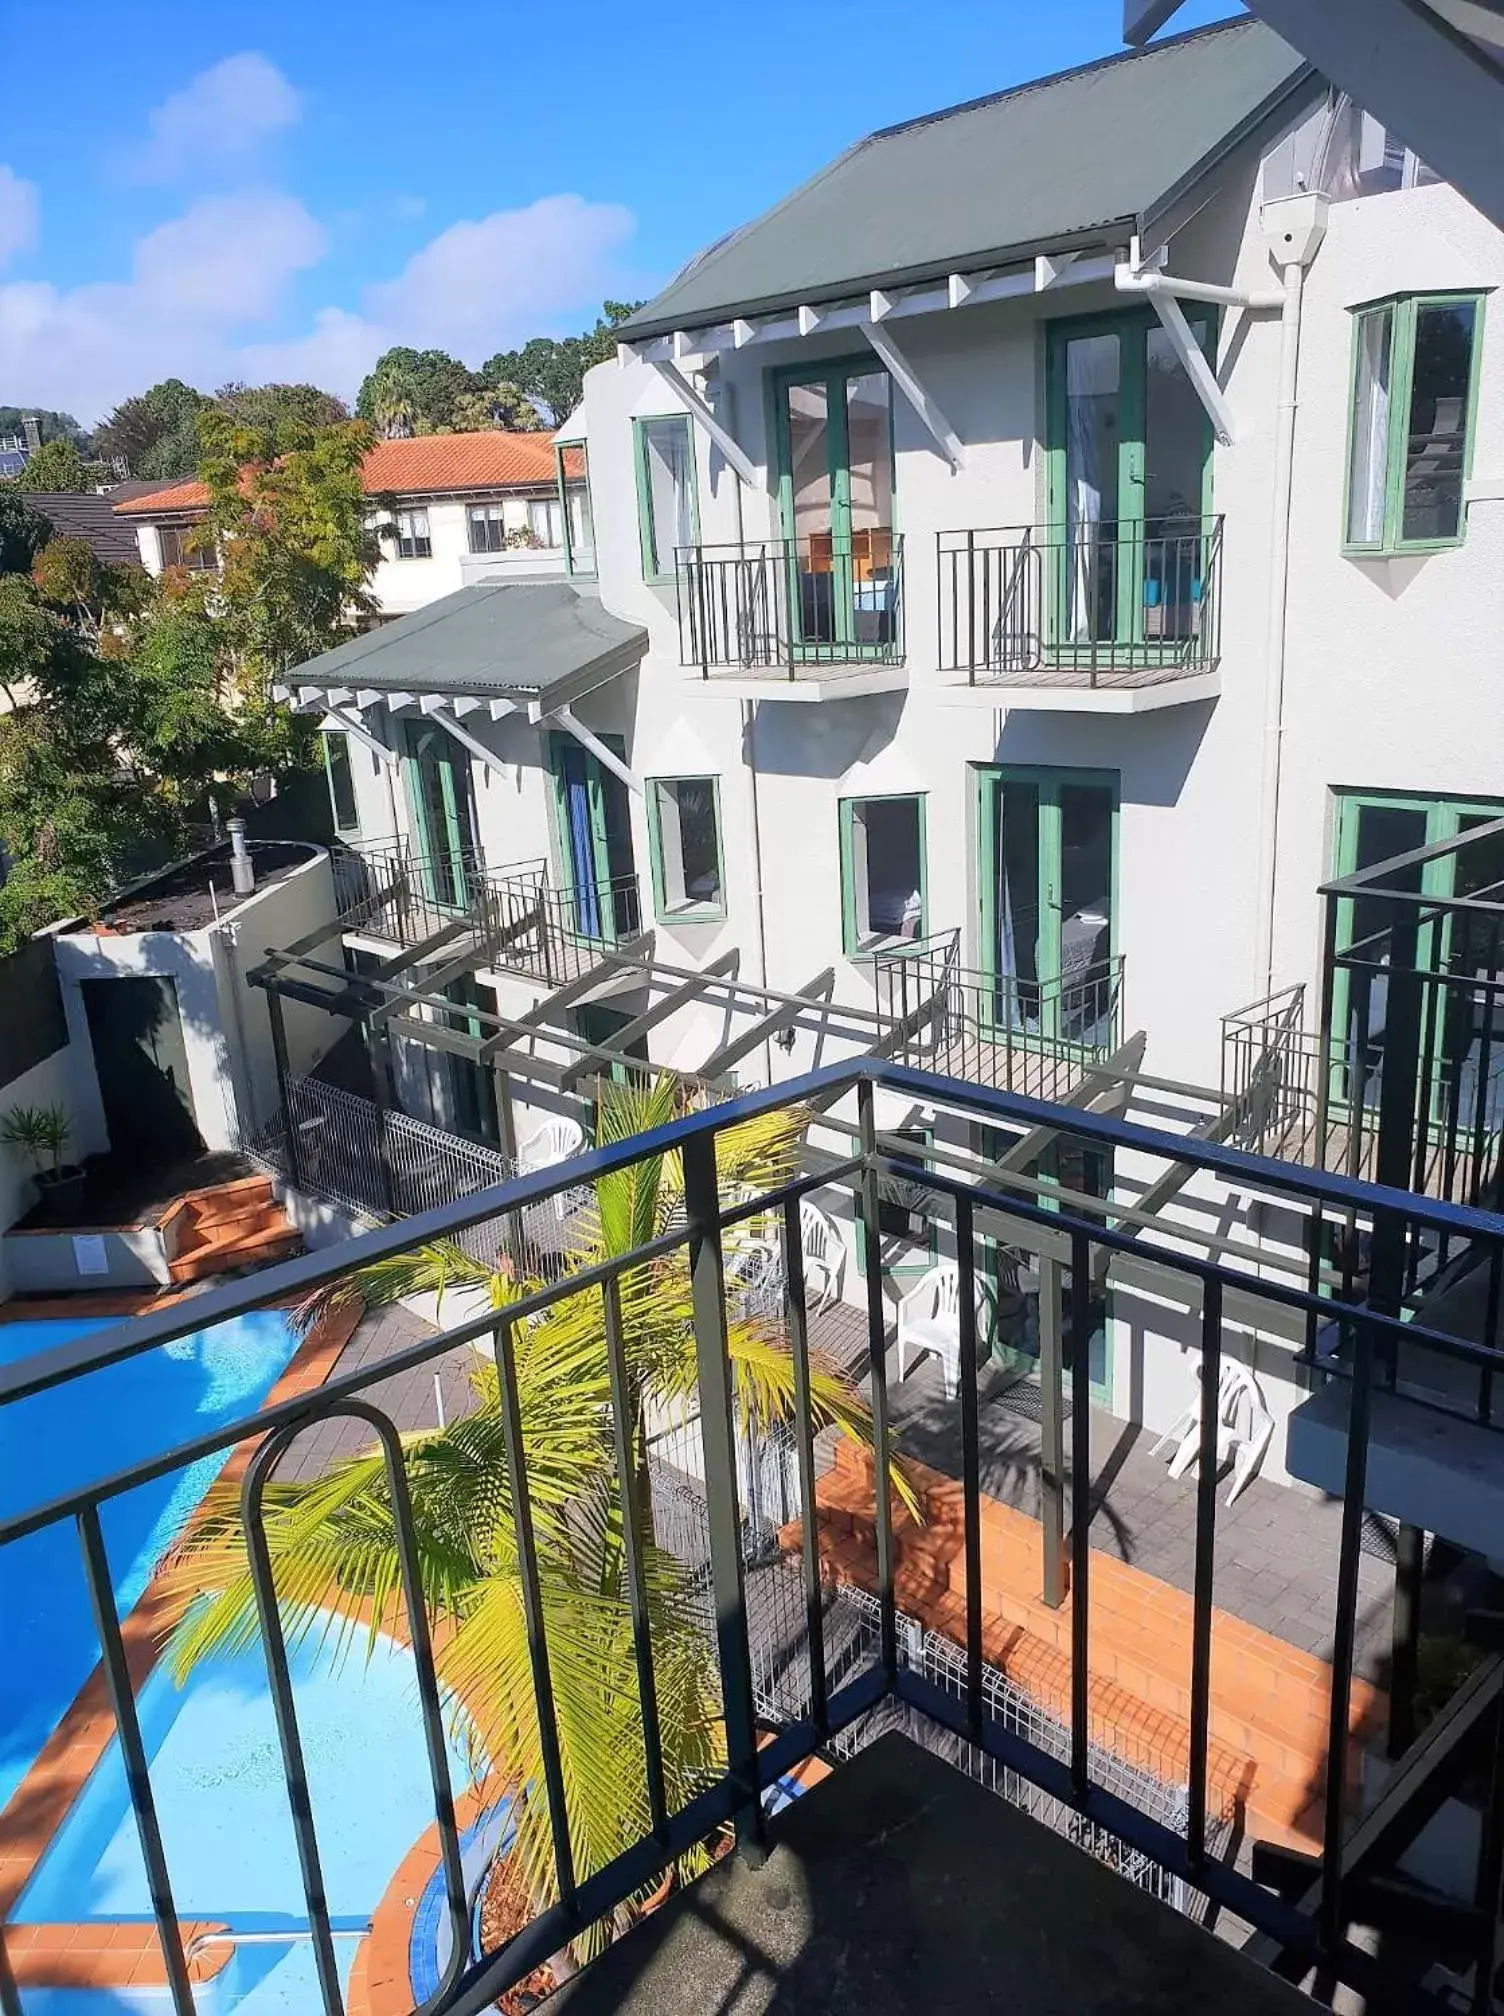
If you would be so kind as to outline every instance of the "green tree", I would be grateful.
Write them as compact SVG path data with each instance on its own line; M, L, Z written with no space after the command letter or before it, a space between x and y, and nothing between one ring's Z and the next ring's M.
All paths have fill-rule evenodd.
M393 439L450 429L456 404L463 396L484 390L489 380L438 348L421 351L398 345L382 355L359 388L355 409L357 417L370 423L382 438Z
M94 491L107 476L100 463L87 461L74 440L60 437L45 442L31 454L15 480L20 488L27 491L84 493Z
M211 492L204 535L213 540L222 561L215 602L222 612L229 651L236 665L235 705L264 709L273 682L286 670L350 634L358 620L377 611L368 583L380 556L378 531L370 524L362 467L372 442L371 429L359 420L312 428L298 446L279 453L274 428L242 426L217 407L201 415L202 477Z
M37 556L32 571L33 582L45 602L66 613L76 632L98 651L107 637L120 641L119 624L147 609L152 595L151 579L140 566L117 566L100 560L86 540L70 536L51 539ZM106 655L122 655L107 648Z
M610 1375L598 1291L565 1298L513 1333L516 1372L570 1834L582 1879L651 1833L614 1443ZM494 1369L476 1370L474 1409L444 1428L406 1437L405 1464L439 1672L471 1725L498 1787L514 1795L518 1832L514 1853L535 1908L555 1899L542 1759L517 1558L512 1486ZM676 1811L724 1766L714 1643L699 1622L685 1565L655 1543L644 1489L646 1405L690 1401L697 1382L689 1264L683 1248L619 1277L635 1511L642 1533L668 1803ZM269 1487L264 1522L289 1641L321 1630L332 1611L346 1643L402 1622L391 1498L380 1454L363 1453L338 1462L318 1481ZM169 1570L173 1587L188 1604L168 1654L180 1679L203 1657L255 1641L258 1621L235 1488L217 1486ZM666 1154L599 1180L571 1270L624 1254L683 1219L681 1158ZM303 1313L355 1298L374 1306L417 1292L463 1293L467 1307L505 1308L538 1284L446 1244L363 1268ZM728 1319L728 1348L742 1416L761 1430L792 1416L794 1364L778 1324L736 1313ZM783 1112L744 1123L717 1142L721 1185L767 1188L788 1176L797 1161L800 1117ZM596 1133L602 1143L635 1135L675 1114L679 1088L670 1080L605 1090ZM849 1380L814 1354L810 1394L815 1423L868 1440L871 1417ZM726 1233L728 1249L754 1235L745 1224Z
M58 438L72 439L85 451L91 446L88 433L70 412L50 409L9 405L0 407L0 435L10 437L23 435L25 418L36 418L39 422L43 443Z
M134 477L164 481L193 474L198 458L197 414L210 403L205 396L178 378L170 378L119 404L95 432L99 451L108 460L122 460Z
M482 390L461 394L452 405L448 426L440 431L460 433L500 429L508 431L537 431L545 425L535 406L515 384L503 382L487 386Z
M29 574L37 555L51 536L52 528L49 520L31 505L26 496L12 480L0 481L0 577L16 573Z
M582 400L584 372L615 355L617 327L643 303L607 300L593 330L578 336L556 339L548 337L533 338L519 350L496 353L481 366L480 377L487 383L514 382L528 397L547 411L552 425L560 425Z
M278 453L306 444L307 437L318 429L348 421L351 416L343 400L308 383L272 383L257 387L233 381L217 390L213 403L237 425L269 432Z

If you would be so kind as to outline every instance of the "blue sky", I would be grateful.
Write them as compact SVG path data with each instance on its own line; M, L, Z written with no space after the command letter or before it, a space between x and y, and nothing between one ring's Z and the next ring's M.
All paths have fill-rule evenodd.
M195 8L151 0L68 0L66 38L49 9L0 9L0 63L10 83L0 139L0 402L65 406L89 423L126 393L173 373L209 389L228 377L308 376L348 395L387 342L440 343L473 363L536 332L561 333L588 324L603 294L648 294L697 248L759 211L868 130L1120 49L1121 0L764 0L697 8L634 8L616 0L544 0L466 12L373 0L258 0L256 7ZM1192 27L1234 11L1235 0L1188 0L1174 26Z

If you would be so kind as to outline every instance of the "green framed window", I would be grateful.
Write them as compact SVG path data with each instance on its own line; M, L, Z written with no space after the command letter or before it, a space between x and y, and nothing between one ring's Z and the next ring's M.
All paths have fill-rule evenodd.
M459 910L467 908L479 854L469 758L443 729L413 719L402 723L403 762L414 831L419 844L419 870L428 899L441 908Z
M348 738L344 733L329 731L322 736L324 760L335 828L338 833L358 833L360 829L359 811Z
M985 766L977 772L981 964L988 978L981 1005L996 1029L1098 1049L1111 1037L1115 1006L1119 777L1118 772L1030 766Z
M786 593L793 648L805 658L892 656L901 641L900 587L895 522L895 478L891 382L885 370L869 355L780 370L770 380L778 495L787 562Z
M614 944L634 935L642 928L627 791L622 781L570 735L561 733L549 736L549 760L554 782L554 804L561 886L566 898L567 928L581 940ZM608 734L602 738L615 754L624 758L626 745L620 735Z
M1335 874L1343 878L1395 857L1446 841L1504 816L1504 802L1360 791L1337 792L1334 843ZM1377 1108L1383 1078L1387 993L1384 973L1339 965L1334 976L1332 1097L1341 1101ZM1465 990L1452 990L1445 1018L1431 1036L1432 1063L1431 1110L1440 1119L1455 1105L1469 1120L1477 1086L1478 1020ZM1386 886L1444 899L1491 893L1504 883L1504 847L1498 840L1394 872L1386 878ZM1431 919L1423 924L1418 956L1426 971L1489 971L1494 956L1488 915L1482 912ZM1382 897L1341 898L1337 923L1340 945L1382 944L1394 911Z
M671 584L675 578L677 551L698 544L699 520L692 423L686 414L639 417L633 421L641 555L644 580L653 585Z
M1354 312L1343 550L1353 556L1431 550L1461 543L1465 529L1465 483L1470 474L1484 296L1476 293L1402 297L1370 304Z
M595 579L596 563L587 447L580 443L555 446L555 465L566 576L577 579Z
M844 952L854 958L926 936L928 910L924 795L918 794L841 799L839 807Z
M1048 528L1041 611L1046 647L1057 662L1131 655L1134 663L1177 655L1199 637L1214 564L1212 513L1212 433L1209 419L1169 335L1151 310L1052 321L1046 335L1046 453ZM1217 322L1213 310L1193 307L1186 318L1203 353L1215 359Z
M724 918L726 914L724 863L717 778L661 778L648 781L647 809L651 847L655 910L659 921L669 922Z

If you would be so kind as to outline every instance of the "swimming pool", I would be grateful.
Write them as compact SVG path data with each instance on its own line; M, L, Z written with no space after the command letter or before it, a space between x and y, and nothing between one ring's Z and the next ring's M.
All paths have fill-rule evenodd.
M238 1932L302 1931L307 1920L263 1656L255 1649L201 1664L181 1691L159 1667L138 1696L164 1848L180 1917L225 1922ZM383 1637L368 1660L364 1635L339 1659L334 1643L315 1631L292 1650L290 1665L331 1922L346 1933L363 1929L406 1852L435 1816L410 1653ZM151 1907L118 1745L111 1745L57 1833L12 1915L22 1924L150 1918ZM242 1945L202 2006L246 2016L319 2007L310 1945L298 1942ZM118 1996L63 1990L56 2009L83 2016L122 2006ZM460 1740L450 1736L448 1774L456 1795L469 1783L472 1764ZM353 1963L356 1940L336 1942L343 1975Z
M0 1409L0 1517L17 1514L252 1410L262 1401L293 1355L297 1341L284 1311L256 1311ZM99 1658L75 1526L67 1521L0 1548L0 1610L11 1655L0 1662L0 1808L8 1801ZM162 1556L227 1458L222 1451L109 1502L100 1516L121 1616L138 1600ZM0 1364L11 1364L54 1345L108 1328L107 1318L0 1323Z

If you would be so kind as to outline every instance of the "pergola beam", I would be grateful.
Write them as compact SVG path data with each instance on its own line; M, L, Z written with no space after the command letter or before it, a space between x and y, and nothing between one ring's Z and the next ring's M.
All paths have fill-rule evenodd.
M929 432L954 472L964 467L965 453L963 444L886 325L886 320L880 322L869 319L862 325L866 338Z
M441 706L431 707L424 701L424 711L455 740L486 767L499 774L504 774L509 767L501 756L489 748Z
M640 799L645 796L642 780L592 731L578 720L569 706L563 705L542 716L545 721L555 723L571 735L630 790Z
M833 993L835 976L834 967L828 967L805 986L758 1020L751 1029L718 1049L691 1074L706 1081L718 1077L780 1030L796 1022L813 1007L819 1006L822 998L828 1008Z
M740 950L734 947L721 955L702 972L681 983L645 1012L615 1033L615 1048L627 1051L631 1043L668 1018L680 1008L704 995L717 977L734 976L739 969ZM588 1061L567 1067L561 1086L567 1090L590 1069Z

